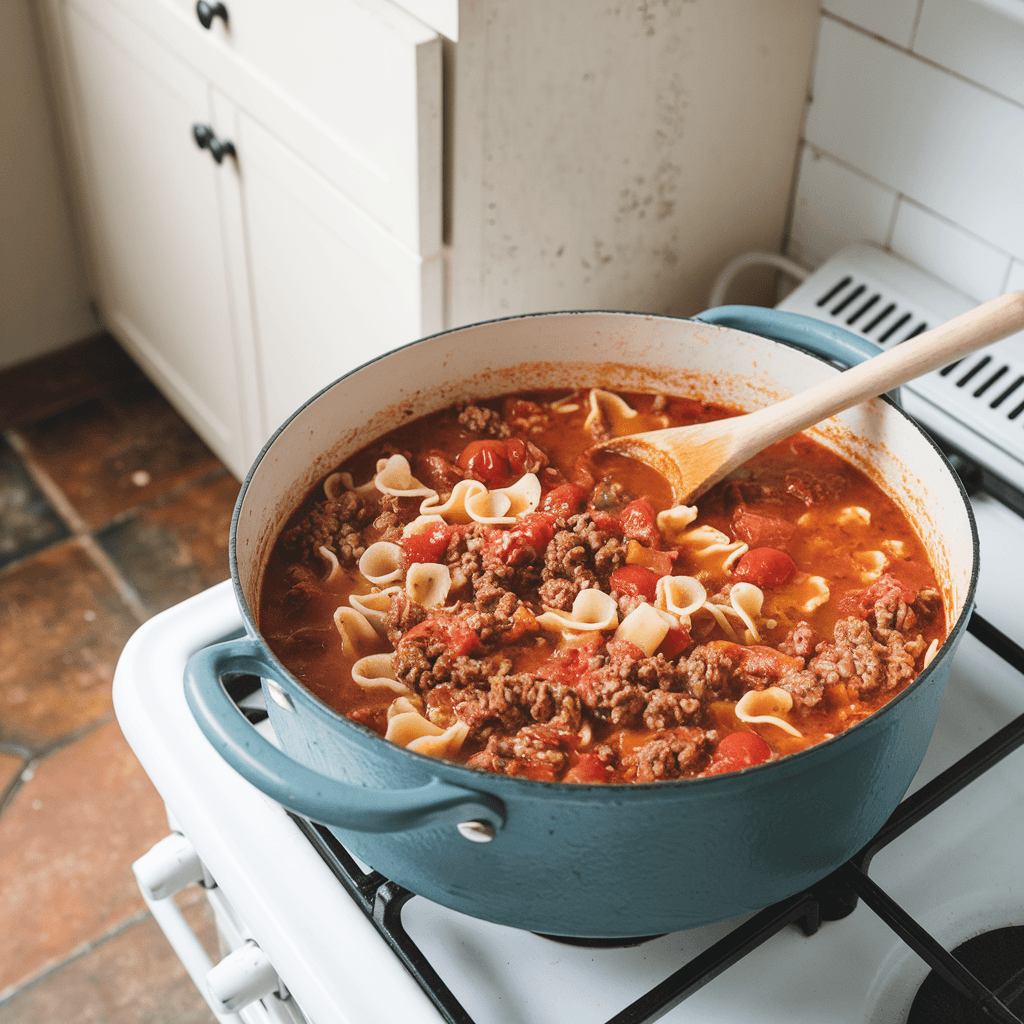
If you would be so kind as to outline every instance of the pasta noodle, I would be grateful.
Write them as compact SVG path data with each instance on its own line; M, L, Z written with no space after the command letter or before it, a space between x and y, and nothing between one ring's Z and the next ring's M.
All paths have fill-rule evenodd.
M691 505L676 505L666 484L638 463L590 451L595 439L727 415L695 398L615 393L596 386L569 392L509 395L483 403L462 403L401 426L346 461L310 494L275 543L262 585L259 628L283 663L333 708L409 751L524 778L581 783L654 783L744 768L729 755L731 733L757 733L758 758L776 759L842 732L874 712L932 663L946 635L942 596L920 540L900 510L859 471L799 434L771 447Z

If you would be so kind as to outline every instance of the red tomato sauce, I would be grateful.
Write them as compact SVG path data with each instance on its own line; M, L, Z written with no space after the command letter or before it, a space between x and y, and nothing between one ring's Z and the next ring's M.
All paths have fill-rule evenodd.
M344 715L416 751L457 761L481 770L577 784L656 782L739 770L779 758L837 734L876 711L915 679L946 634L946 617L934 571L909 519L866 475L802 434L773 445L697 501L692 513L675 508L667 484L649 468L623 457L592 454L590 446L627 424L630 433L736 415L734 410L668 396L623 393L620 397L637 415L627 419L582 391L526 393L452 407L396 429L351 457L327 483L310 494L278 538L263 576L259 628L276 654L314 694ZM398 454L435 499L385 493L373 483L380 466ZM388 582L363 556L385 551ZM438 516L454 494L477 495Z

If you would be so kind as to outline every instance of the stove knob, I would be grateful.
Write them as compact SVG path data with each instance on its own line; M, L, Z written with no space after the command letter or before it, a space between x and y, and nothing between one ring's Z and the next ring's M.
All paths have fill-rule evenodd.
M227 956L207 973L206 980L208 992L214 1007L224 1007L220 1012L229 1013L240 1009L278 990L281 986L281 982L267 954L250 939L247 943Z
M162 900L172 896L181 889L201 881L204 876L203 866L195 849L186 837L177 833L173 833L154 846L132 865L139 886L144 895L153 900Z

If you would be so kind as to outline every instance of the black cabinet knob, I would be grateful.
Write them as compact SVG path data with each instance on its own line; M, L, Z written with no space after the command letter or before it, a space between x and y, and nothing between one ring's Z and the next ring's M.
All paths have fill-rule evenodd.
M215 134L211 126L205 124L197 123L192 126L193 137L199 149L208 149L216 162L220 164L226 154L233 157L237 154L233 143L227 140L221 140Z
M219 2L212 4L205 2L205 0L198 0L196 7L196 13L200 22L205 29L210 29L214 18L218 17L222 18L226 25L228 21L228 12L224 2Z

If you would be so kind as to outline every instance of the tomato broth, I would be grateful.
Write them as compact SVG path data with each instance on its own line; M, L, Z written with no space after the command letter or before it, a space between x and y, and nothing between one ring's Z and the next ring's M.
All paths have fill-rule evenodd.
M264 574L259 613L260 629L274 653L309 690L336 710L408 749L490 771L548 781L591 783L654 782L730 771L780 757L835 735L876 711L918 676L946 636L946 613L927 554L906 515L862 472L805 435L794 435L759 454L691 506L675 506L665 481L639 462L589 450L607 437L737 415L737 410L664 395L621 393L594 388L517 394L449 407L393 430L351 457L310 494L277 539Z

